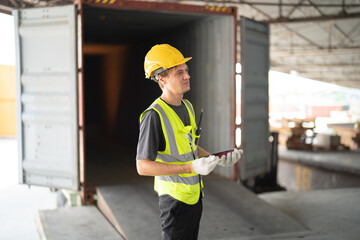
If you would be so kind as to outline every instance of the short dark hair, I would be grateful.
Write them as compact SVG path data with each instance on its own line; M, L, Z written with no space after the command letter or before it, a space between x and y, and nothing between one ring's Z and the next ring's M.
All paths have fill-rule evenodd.
M162 77L167 77L169 73L169 71L171 68L170 69L166 69L166 70L158 74L159 75Z
M168 77L168 75L170 71L173 67L168 69L167 69L164 71L158 74L159 75L164 78ZM161 81L158 81L159 86L162 90L163 89L163 85L159 82Z

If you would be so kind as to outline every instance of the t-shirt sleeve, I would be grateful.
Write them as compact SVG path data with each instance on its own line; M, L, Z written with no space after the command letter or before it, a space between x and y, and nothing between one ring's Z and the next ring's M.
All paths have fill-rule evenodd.
M158 150L161 146L162 130L160 119L157 112L153 110L149 110L145 115L142 120L140 124L139 140L138 140L136 160L145 159L156 160Z

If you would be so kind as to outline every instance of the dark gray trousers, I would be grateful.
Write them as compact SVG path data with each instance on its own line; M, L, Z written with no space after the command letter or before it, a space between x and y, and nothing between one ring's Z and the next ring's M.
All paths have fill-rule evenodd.
M168 195L164 195L159 197L159 201L160 215L162 231L162 240L198 240L199 226L202 213L202 197L200 197L197 203L193 205L189 205L175 199Z

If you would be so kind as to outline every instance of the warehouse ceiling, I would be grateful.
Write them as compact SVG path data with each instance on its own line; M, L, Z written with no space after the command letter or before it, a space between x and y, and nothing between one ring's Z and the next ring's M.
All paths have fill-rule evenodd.
M199 1L208 4L220 4L233 5L238 6L239 16L244 16L255 20L269 23L271 31L270 38L270 51L271 69L287 73L295 71L299 76L331 83L334 83L338 85L360 89L360 0L259 0L239 1L233 0L215 1Z
M271 69L287 73L294 71L299 76L331 83L347 87L360 88L360 0L251 0L245 1L237 0L206 0L180 1L168 0L168 2L175 2L191 4L214 6L237 6L239 17L243 16L258 21L269 23L271 31L270 38L270 51ZM31 6L42 6L63 4L74 2L70 0L0 0L0 11L10 12L12 8Z

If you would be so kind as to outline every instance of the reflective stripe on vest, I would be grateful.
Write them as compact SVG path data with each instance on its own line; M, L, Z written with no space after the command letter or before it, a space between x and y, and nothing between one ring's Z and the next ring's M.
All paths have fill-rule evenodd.
M186 100L182 100L188 110L191 126L186 128L180 119L171 107L167 105L164 101L159 98L154 101L154 103L140 116L140 121L141 121L146 112L152 109L158 113L160 118L166 144L165 150L158 153L156 161L171 164L180 164L178 165L186 164L194 160L193 155L197 158L197 148L194 144L194 132L196 127L194 111L190 102ZM195 173L190 173L188 174L182 174L167 176L156 176L154 186L159 195L168 194L180 201L190 204L195 204L198 200L202 186L203 186L201 176ZM190 143L189 141L192 141L193 150L191 150ZM186 131L189 131L188 135Z

